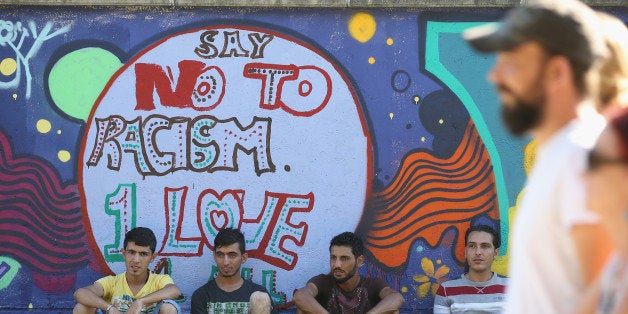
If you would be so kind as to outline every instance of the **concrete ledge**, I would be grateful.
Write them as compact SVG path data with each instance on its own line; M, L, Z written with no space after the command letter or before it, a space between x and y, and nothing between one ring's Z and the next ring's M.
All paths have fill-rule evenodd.
M250 6L281 7L419 7L449 7L472 6L480 7L487 6L515 6L526 0L90 0L0 0L0 5L49 5L53 6L74 5L102 6L121 5L134 5L169 6L173 7L184 6ZM593 6L625 6L625 0L585 0L584 2Z

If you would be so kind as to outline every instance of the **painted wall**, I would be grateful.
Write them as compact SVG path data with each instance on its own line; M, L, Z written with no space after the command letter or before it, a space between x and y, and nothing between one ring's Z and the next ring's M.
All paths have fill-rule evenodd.
M506 10L498 8L354 9L330 8L163 8L3 7L0 30L0 312L65 313L73 306L72 291L105 275L125 270L119 250L125 231L135 226L150 226L158 237L158 256L151 268L160 273L169 273L185 294L181 307L189 309L191 293L216 273L212 256L213 237L222 226L238 227L245 232L249 257L242 275L268 287L275 304L290 312L292 290L304 285L311 276L328 271L328 242L341 231L355 231L363 237L368 251L366 264L359 269L361 275L382 277L405 296L404 312L430 312L438 283L461 276L464 258L464 232L471 224L484 223L498 227L506 244L510 222L524 178L524 139L511 138L501 126L498 101L484 77L494 58L474 53L460 37L462 29L499 19ZM503 245L494 270L507 275L507 245ZM608 11L628 20L627 8L604 7Z

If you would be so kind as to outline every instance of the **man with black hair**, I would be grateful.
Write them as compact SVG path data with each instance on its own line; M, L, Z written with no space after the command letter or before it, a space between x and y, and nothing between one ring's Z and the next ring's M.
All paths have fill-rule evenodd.
M121 251L125 262L126 272L113 276L107 276L96 281L92 285L80 288L73 294L77 303L72 313L94 313L99 309L108 314L115 313L180 313L180 307L174 300L180 296L180 291L168 274L153 274L148 268L149 264L156 258L156 237L150 228L138 227L127 232L123 243L124 247Z
M242 277L240 272L241 266L249 256L245 251L245 237L238 229L226 228L219 231L214 241L214 257L218 270L217 276L199 288L193 293L191 301L191 314L198 314L231 313L235 314L258 313L270 313L272 309L271 300L266 288Z
M435 295L434 308L434 314L457 313L501 313L503 310L507 278L494 273L491 269L492 264L498 253L501 241L499 233L490 226L482 225L474 225L465 232L465 254L468 271L460 276L461 278L447 281L441 284Z
M310 279L305 287L295 290L293 300L297 307L297 313L396 313L405 301L402 295L388 286L387 282L379 278L363 278L358 273L358 268L365 262L363 253L364 247L361 239L351 232L344 232L334 237L330 244L330 261L331 273L318 275Z

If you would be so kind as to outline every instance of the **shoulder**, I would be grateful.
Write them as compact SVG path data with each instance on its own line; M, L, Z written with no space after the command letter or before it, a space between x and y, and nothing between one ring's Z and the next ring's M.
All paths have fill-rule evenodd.
M170 276L166 274L157 274L150 272L149 275L148 282L155 290L161 289L170 284L174 284L174 282Z
M316 287L318 296L322 296L326 295L330 293L335 282L332 276L328 274L319 274L309 279L306 285L311 284L315 286Z
M369 291L377 295L379 295L385 289L390 287L387 281L381 278L377 277L362 277L362 280L360 285L364 287Z
M466 285L466 283L463 279L459 278L458 279L448 280L442 283L441 282L441 286L445 288L458 286L465 285Z
M497 273L495 273L495 275L493 279L496 284L506 285L508 281L508 277L501 275Z
M388 284L384 279L377 277L362 277L363 284L364 283L369 285L376 284L380 285L383 284L388 285Z
M252 291L258 291L267 292L267 289L263 286L256 283L250 280L244 279L244 283L243 286Z
M125 272L115 275L111 275L103 277L95 281L93 284L100 285L104 293L106 294L119 289L124 286L125 282Z
M111 283L125 279L125 272L115 275L111 275L103 277L95 281L98 283L103 284L107 283Z
M172 278L167 274L158 274L150 272L150 276L149 274L150 279L157 280L172 280Z
M204 293L207 294L212 288L212 287L216 286L215 282L214 280L210 280L210 281L201 286L194 291L192 297L199 296L203 295Z
M580 105L578 116L574 121L568 135L569 141L579 148L588 149L592 148L596 141L598 136L599 136L607 123L605 118L595 110L592 104L586 102Z

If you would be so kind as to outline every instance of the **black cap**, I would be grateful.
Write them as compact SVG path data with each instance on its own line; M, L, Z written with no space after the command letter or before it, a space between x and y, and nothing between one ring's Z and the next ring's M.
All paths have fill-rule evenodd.
M540 0L538 1L529 1L523 6L512 9L501 23L492 23L468 29L463 33L463 37L478 51L485 52L508 51L526 42L533 41L537 42L551 54L565 55L571 62L588 68L600 58L606 56L606 48L601 30L599 19L593 10L586 5L576 0Z

